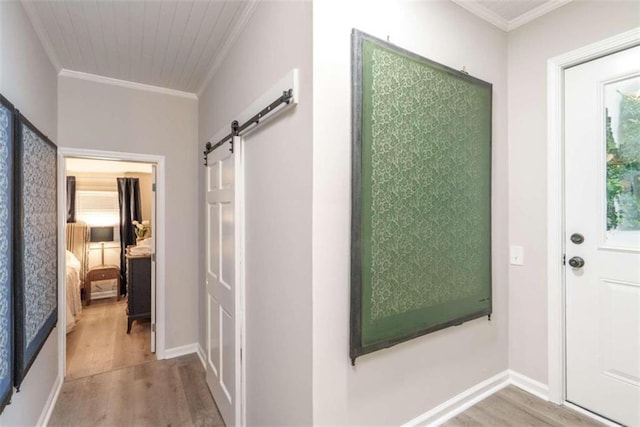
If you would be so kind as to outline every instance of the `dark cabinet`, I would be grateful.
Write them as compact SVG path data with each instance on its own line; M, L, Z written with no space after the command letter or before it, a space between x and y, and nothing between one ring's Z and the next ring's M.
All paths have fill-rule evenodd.
M131 327L134 320L145 319L151 319L151 256L138 256L126 255L127 263L127 296L128 300L127 311L128 318L127 333L130 333Z

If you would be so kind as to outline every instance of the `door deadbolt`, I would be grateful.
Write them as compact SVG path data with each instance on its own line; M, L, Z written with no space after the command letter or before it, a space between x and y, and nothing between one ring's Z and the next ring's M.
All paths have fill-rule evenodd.
M571 242L578 245L583 243L584 241L584 237L582 234L578 233L573 233L570 238Z
M573 256L569 261L569 265L573 268L582 268L585 264L585 263L584 259L578 256Z

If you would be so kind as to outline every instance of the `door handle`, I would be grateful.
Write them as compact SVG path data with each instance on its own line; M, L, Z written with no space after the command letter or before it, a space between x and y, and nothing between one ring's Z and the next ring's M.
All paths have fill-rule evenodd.
M578 256L573 256L569 261L569 265L574 268L582 268L585 264L585 263L584 259Z
M573 233L570 238L571 242L578 245L583 243L584 241L584 237L582 234L578 233Z

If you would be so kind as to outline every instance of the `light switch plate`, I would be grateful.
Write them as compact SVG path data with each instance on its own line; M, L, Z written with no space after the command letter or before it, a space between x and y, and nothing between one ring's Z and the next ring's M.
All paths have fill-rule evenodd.
M522 246L511 246L510 249L510 264L513 265L524 265L524 251Z

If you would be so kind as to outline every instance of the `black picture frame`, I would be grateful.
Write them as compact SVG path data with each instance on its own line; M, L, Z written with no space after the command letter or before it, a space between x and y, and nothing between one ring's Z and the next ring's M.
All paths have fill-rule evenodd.
M13 391L14 346L13 313L13 252L12 248L13 234L13 162L15 118L15 110L13 104L0 94L0 415L11 399Z
M489 255L489 286L488 295L483 295L481 307L434 325L417 328L409 332L401 331L394 336L367 344L363 343L363 313L365 288L363 250L366 240L363 235L363 116L368 111L363 102L365 87L365 80L363 76L363 43L368 42L414 61L425 64L441 73L471 84L488 89L489 111L488 123L489 127L488 143L489 157L489 185L488 198L489 202L488 247L489 254L491 253L490 225L491 215L490 207L491 193L491 123L492 85L465 72L456 70L353 28L351 36L352 115L351 119L352 127L351 225L350 316L350 343L349 357L353 366L357 357L390 347L412 339L475 319L486 316L490 319L492 312L491 259Z
M18 390L41 349L57 323L58 305L58 261L57 164L57 146L16 109L14 136L14 213L14 322L15 337L14 344L14 385Z

